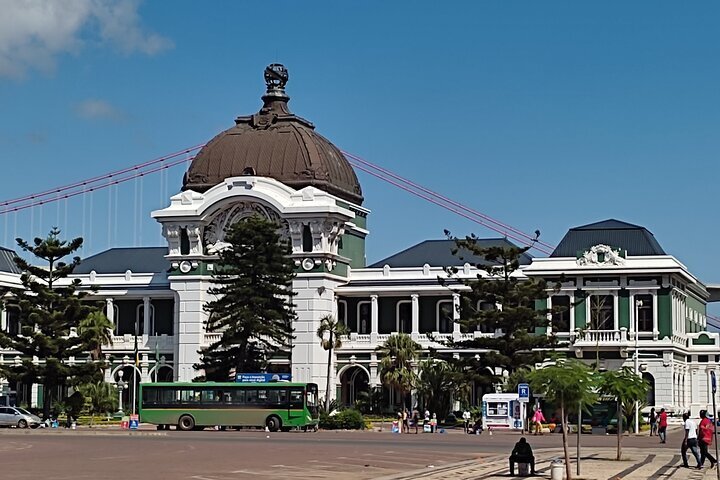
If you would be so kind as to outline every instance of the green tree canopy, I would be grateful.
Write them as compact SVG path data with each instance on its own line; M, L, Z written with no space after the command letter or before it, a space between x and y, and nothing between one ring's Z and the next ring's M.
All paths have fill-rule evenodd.
M22 290L3 291L4 307L14 313L20 325L20 335L12 335L6 332L0 332L0 347L18 351L23 359L19 365L0 365L0 376L27 383L39 383L43 385L43 411L46 419L50 412L51 405L57 398L58 388L89 381L97 377L104 365L100 362L86 362L80 359L98 343L92 334L76 335L83 321L100 310L91 302L83 301L88 293L77 291L81 284L80 279L70 280L66 279L80 262L80 258L76 256L68 264L62 260L81 248L83 241L80 237L66 242L60 238L60 230L54 227L46 238L35 238L32 244L18 238L17 243L22 250L33 255L41 265L34 265L19 257L14 259L21 272ZM77 357L79 361L70 362L70 357Z
M269 359L281 351L290 349L293 336L292 322L295 318L292 283L295 274L289 243L280 236L277 224L256 215L233 224L226 233L225 241L231 246L220 252L217 269L213 275L214 286L207 291L217 298L205 304L204 308L208 315L205 331L222 333L219 340L200 350L201 362L194 366L196 370L203 371L205 379L212 381L228 381L234 373L263 371Z
M616 371L607 371L600 374L599 392L603 394L612 397L616 400L617 408L617 460L622 460L622 447L623 417L628 415L634 411L635 403L645 399L650 387L649 383L628 367L624 367L620 370Z
M553 402L560 406L562 421L562 435L566 469L566 479L572 480L572 473L567 438L568 416L570 412L580 413L597 402L599 397L598 392L599 378L598 374L583 362L575 359L560 358L551 364L530 372L528 376L532 390L545 396L546 400Z
M468 333L478 331L491 334L467 340L449 341L448 346L455 349L469 349L487 351L475 356L463 356L453 361L459 369L468 372L469 379L481 384L498 383L503 370L510 374L522 367L540 362L545 358L546 350L555 346L555 338L545 334L543 329L549 325L547 308L537 308L548 296L548 285L544 280L521 278L518 274L521 259L531 247L499 246L485 247L474 234L463 239L449 236L457 243L452 253L464 262L468 262L481 271L475 278L461 278L456 267L446 267L447 278L439 278L440 283L446 285L461 296L460 313L460 328ZM458 281L465 289L456 287Z
M467 385L461 372L456 371L451 364L443 360L428 358L421 362L416 386L418 392L424 400L425 407L431 411L437 413L438 418L445 419L450 411L452 400L465 400Z
M106 345L112 345L112 334L114 326L112 322L107 318L105 314L98 310L90 313L87 317L81 320L78 330L79 335L85 340L90 351L91 355L94 360L102 360L102 347Z
M94 423L94 419L95 415L110 413L118 403L117 390L110 384L104 381L99 381L80 386L80 391L85 398L86 405L88 406L91 414L91 427Z

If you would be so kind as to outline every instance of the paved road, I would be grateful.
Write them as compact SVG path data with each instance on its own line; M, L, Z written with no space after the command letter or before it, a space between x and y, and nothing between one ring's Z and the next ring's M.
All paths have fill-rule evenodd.
M69 430L28 430L0 429L0 466L2 477L23 480L43 477L57 479L153 479L221 480L301 478L326 478L365 479L404 474L420 469L441 472L450 467L467 463L481 465L495 462L509 452L519 435L498 433L474 436L457 433L441 434L400 435L383 432L329 432L307 433L297 432L268 434L256 431L144 432ZM670 452L678 447L672 444L659 445L655 439L627 437L623 445ZM561 446L561 435L528 437L535 449L554 448ZM614 447L615 438L610 436L582 436L582 444L591 447Z

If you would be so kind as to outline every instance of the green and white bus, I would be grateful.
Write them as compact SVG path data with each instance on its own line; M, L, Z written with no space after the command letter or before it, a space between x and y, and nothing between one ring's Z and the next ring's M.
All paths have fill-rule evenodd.
M270 431L289 430L294 427L316 429L319 415L318 404L318 385L311 383L290 383L286 382L260 383L224 383L216 382L194 383L180 383L165 382L161 383L140 383L140 400L139 411L140 421L158 425L158 429L169 429L171 425L176 425L178 430L187 431L211 426L234 427L267 427Z

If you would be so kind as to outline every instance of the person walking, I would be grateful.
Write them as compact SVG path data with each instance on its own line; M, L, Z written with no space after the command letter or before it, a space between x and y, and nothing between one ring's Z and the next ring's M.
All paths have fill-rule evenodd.
M655 408L653 407L650 412L649 416L650 430L650 436L657 435L657 416Z
M698 442L701 455L700 466L703 466L706 458L709 459L711 469L716 465L717 460L708 450L712 443L714 432L713 422L708 418L706 410L700 410L700 416L701 420L699 426L699 435Z
M420 420L420 416L419 411L415 408L412 413L412 420L414 424L415 430L415 434L418 434L418 429Z
M658 435L660 439L660 443L666 443L667 429L667 413L663 407L658 416Z
M683 413L683 419L684 423L683 426L685 433L681 448L681 452L684 468L690 468L687 456L687 450L690 449L697 462L697 469L702 469L700 452L698 447L697 434L697 427L695 421L691 419L688 412Z
M533 426L534 424L535 430L534 435L542 434L542 423L546 421L541 409L540 408L536 408L535 412L532 418Z
M471 415L467 408L463 412L462 416L464 423L464 433L469 433L469 429L471 417Z
M409 417L407 409L403 406L402 415L403 433L410 433L409 428Z
M430 422L432 434L437 432L437 422L438 422L436 413L433 413Z

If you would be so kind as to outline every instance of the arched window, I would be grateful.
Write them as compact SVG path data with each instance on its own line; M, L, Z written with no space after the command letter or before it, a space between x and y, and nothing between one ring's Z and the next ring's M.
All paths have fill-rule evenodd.
M312 233L309 225L304 225L302 232L302 244L303 252L313 252L313 242Z
M437 302L436 311L436 331L440 333L453 333L454 315L454 305L452 300L441 300Z
M348 326L347 321L347 300L337 300L337 320L341 323L347 327Z
M396 331L400 333L411 333L412 329L412 305L411 301L407 300L402 300L397 302L396 307Z

